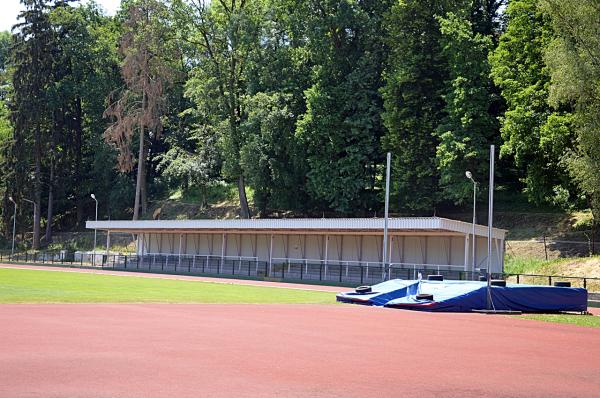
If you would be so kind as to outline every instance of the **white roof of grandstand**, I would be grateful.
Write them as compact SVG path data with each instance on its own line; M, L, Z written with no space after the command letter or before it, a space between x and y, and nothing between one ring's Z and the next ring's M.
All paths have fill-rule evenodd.
M287 219L233 219L177 220L138 220L90 221L86 222L86 228L122 232L138 232L191 233L195 232L276 233L344 233L383 234L384 218L289 218ZM437 217L402 217L402 218L388 218L388 230L392 233L405 233L412 232L415 236L420 233L442 232L463 235L472 233L472 224L460 221ZM487 236L488 227L483 225L476 225L475 233L479 236ZM503 239L507 230L493 228L493 237Z

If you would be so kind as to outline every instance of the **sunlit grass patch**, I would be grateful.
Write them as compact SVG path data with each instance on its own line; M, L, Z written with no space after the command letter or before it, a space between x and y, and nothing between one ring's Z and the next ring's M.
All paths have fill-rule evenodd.
M204 303L299 304L328 304L335 303L335 294L326 292L269 287L152 278L52 271L17 269L0 269L0 303Z
M600 328L600 316L583 315L575 314L529 314L527 315L523 315L522 318L535 320L547 322L570 324L587 327Z

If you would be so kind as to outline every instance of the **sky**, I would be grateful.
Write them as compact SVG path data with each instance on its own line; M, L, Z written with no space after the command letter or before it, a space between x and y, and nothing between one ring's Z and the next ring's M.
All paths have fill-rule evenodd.
M17 17L22 7L19 0L0 0L0 31L9 31L16 22L17 21ZM96 2L102 6L106 10L108 14L113 15L120 4L120 0L96 0Z

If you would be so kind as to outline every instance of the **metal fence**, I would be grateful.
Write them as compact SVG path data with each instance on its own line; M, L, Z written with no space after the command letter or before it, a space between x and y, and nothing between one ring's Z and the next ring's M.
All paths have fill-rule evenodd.
M343 285L372 284L384 281L388 271L392 278L414 279L421 275L425 277L430 274L442 274L448 279L468 280L477 278L479 274L456 268L463 268L447 265L419 264L391 264L385 268L381 263L327 262L309 262L305 260L269 262L247 257L225 257L205 255L151 254L142 256L131 254L76 253L63 251L61 252L46 252L6 254L0 254L0 261L88 268L111 269L129 271L156 272L180 274L232 276L260 279L265 278L296 281L318 282Z
M62 251L56 252L16 253L12 255L0 252L0 261L5 262L63 266L82 268L192 275L221 276L257 279L272 279L354 286L361 284L376 284L385 280L389 271L390 278L415 279L420 275L424 278L431 274L442 275L449 280L476 280L483 274L479 272L464 271L452 266L421 264L390 264L387 268L379 263L361 264L349 263L311 263L304 261L292 261L272 263L249 257L225 257L205 255L151 254L140 256L133 254L75 253ZM492 274L493 278L505 279L512 283L542 285L550 285L558 281L570 281L574 287L583 287L592 292L600 292L600 278L594 278L548 275L514 274Z

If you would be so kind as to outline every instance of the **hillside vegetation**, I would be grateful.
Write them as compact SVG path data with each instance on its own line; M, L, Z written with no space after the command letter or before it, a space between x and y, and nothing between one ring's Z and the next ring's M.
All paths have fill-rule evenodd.
M505 260L505 273L551 275L557 275L579 277L600 278L600 257L596 256L583 258L569 258L555 259L550 261L546 261L542 259L526 258L513 256L509 255Z
M81 231L98 206L99 219L298 217L370 217L383 214L386 152L392 153L390 203L394 216L452 216L468 221L475 182L477 186L480 222L484 222L490 146L496 145L497 226L508 227L515 242L546 236L552 240L586 240L600 210L600 174L597 115L600 85L600 7L596 0L392 0L370 1L241 0L221 1L183 0L123 0L117 14L109 17L93 2L54 0L21 0L20 23L0 36L0 243L10 241L14 210L20 246L51 247L55 232ZM568 248L556 246L550 249L566 256Z

